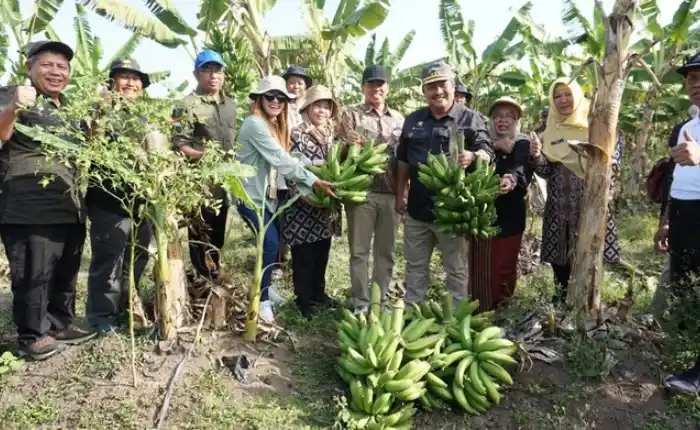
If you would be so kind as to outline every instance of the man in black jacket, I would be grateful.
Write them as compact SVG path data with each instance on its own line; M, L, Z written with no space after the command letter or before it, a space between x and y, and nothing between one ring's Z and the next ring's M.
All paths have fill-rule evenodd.
M396 198L396 211L406 216L404 231L404 255L406 262L406 302L411 303L423 300L429 286L430 258L436 245L441 252L446 276L447 289L456 300L467 295L467 245L464 238L451 236L439 232L435 224L433 210L435 193L424 186L418 178L418 165L426 163L428 154L448 153L452 129L472 129L476 138L467 143L467 148L459 157L459 163L466 168L471 167L477 157L492 163L495 156L482 114L454 101L455 87L454 74L447 64L440 62L425 66L421 74L423 90L428 106L414 112L406 118L397 150L398 172ZM407 200L403 197L410 180Z
M128 271L130 258L132 229L136 227L136 248L134 258L134 277L137 284L148 262L148 246L151 238L150 225L144 220L132 220L131 217L138 214L130 214L124 206L131 204L128 189L114 187L112 183L105 181L99 186L92 186L87 190L86 200L90 224L91 261L89 269L87 306L86 313L89 324L104 334L116 329L118 316L127 309L128 299ZM149 76L141 70L136 60L128 58L119 58L111 64L109 79L110 89L127 103L141 97L144 91L150 84ZM116 140L119 130L109 130L110 135ZM107 99L111 103L111 93L106 93ZM129 115L125 108L123 115Z
M0 141L4 142L0 154L0 234L8 258L13 296L13 318L16 325L21 355L27 355L36 360L46 359L60 351L63 344L76 344L95 336L73 324L75 310L75 289L85 236L85 211L83 199L74 184L75 169L62 163L50 163L42 149L42 143L16 130L16 124L27 126L60 127L66 124L51 112L66 108L69 102L63 93L69 81L73 51L65 44L53 41L40 41L32 44L26 51L28 78L24 85L0 88Z
M700 122L694 118L674 127L669 143L672 160L674 164L670 175L670 184L668 196L654 241L657 250L670 253L671 291L681 298L684 292L691 291L692 284L697 282L700 269L700 187ZM700 356L694 366L687 370L668 377L664 384L668 389L679 392L697 394L700 390ZM700 52L686 61L677 71L684 76L685 87L693 105L700 106Z

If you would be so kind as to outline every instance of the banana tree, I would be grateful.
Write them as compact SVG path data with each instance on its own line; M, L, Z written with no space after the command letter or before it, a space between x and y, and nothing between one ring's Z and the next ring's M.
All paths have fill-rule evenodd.
M193 37L198 33L187 25L177 12L164 1L156 0L142 0L151 13L145 12L130 5L124 0L74 0L73 3L82 15L87 10L91 10L96 14L138 34L142 38L150 39L164 46L173 48L185 44L184 36ZM51 23L61 8L66 2L62 0L35 0L30 16L22 18L18 0L0 0L0 21L2 28L0 32L0 46L7 37L11 34L17 47L23 48L36 36L41 33L52 34L52 39L57 39L55 32L51 27ZM20 82L23 78L24 53L21 52L18 60L12 63L11 82ZM7 55L5 52L0 72L0 78L6 71ZM87 61L89 56L82 56ZM82 68L88 64L81 64ZM83 21L87 21L83 15Z
M532 19L530 13L533 6L531 2L527 2L517 10L507 25L494 42L487 46L480 57L473 46L473 40L475 25L474 21L465 19L458 0L440 0L439 7L439 17L441 34L447 50L449 63L454 67L461 83L469 88L474 94L474 103L477 108L484 108L486 104L482 99L499 80L499 72L523 58L527 51L528 42L524 40L518 40L518 36L525 32L532 34L542 34L540 41L544 36L544 32Z
M94 106L104 103L95 85L103 80L104 76L86 76L77 80L71 99L71 109L57 113L66 125L49 131L41 127L18 127L24 133L47 144L45 148L55 162L70 162L75 166L78 187L83 191L89 186L101 186L107 179L118 188L131 187L131 202L142 201L139 214L135 213L133 206L121 206L135 217L148 219L152 225L157 246L154 269L156 284L156 315L160 337L170 340L176 338L178 329L186 322L188 294L178 236L178 221L191 215L203 205L211 206L216 204L210 193L211 184L223 183L224 178L253 176L254 171L252 167L224 160L225 154L206 143L208 156L196 165L189 163L170 150L170 141L175 130L171 125L173 99L144 98L131 102L115 98L109 102L112 109L103 109L96 118ZM77 126L85 118L92 118L95 132L86 135L81 127ZM120 129L118 144L98 130ZM56 135L69 137L73 142L83 143L78 145L61 141ZM192 117L178 118L183 123L193 121ZM144 139L148 145L144 152Z
M310 66L310 73L315 80L331 88L338 97L344 87L351 85L343 80L347 70L346 59L350 57L357 40L380 26L386 18L391 4L390 0L369 0L363 3L358 0L341 0L331 21L323 17L323 10L326 4L326 0L303 0L302 5L308 32L304 35L275 39L276 53L281 68L294 63Z
M109 58L105 62L103 47L101 39L93 34L88 18L87 10L81 4L75 4L76 14L73 21L73 26L76 37L76 41L74 49L75 54L72 63L72 71L71 76L74 81L86 76L99 76L108 74L110 64L119 57L130 57L142 41L144 36L136 32ZM163 80L169 76L170 72L166 71L148 73L152 83L156 83ZM50 24L45 27L44 33L48 40L63 41Z
M677 9L670 24L662 27L658 21L660 10L657 0L645 0L640 6L646 21L646 27L649 37L642 39L631 48L635 51L643 53L638 60L642 67L632 71L630 80L647 92L641 104L641 121L636 121L632 168L629 177L628 191L631 196L638 196L641 190L641 186L649 160L651 135L660 98L672 92L677 94L682 79L674 71L677 60L695 48L700 40L700 31L695 24L700 16L700 11L696 11L697 0L684 0Z

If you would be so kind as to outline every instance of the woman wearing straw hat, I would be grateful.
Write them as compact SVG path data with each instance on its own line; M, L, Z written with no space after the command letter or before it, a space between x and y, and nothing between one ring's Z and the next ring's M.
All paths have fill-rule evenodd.
M526 225L526 195L533 173L529 162L530 142L529 138L521 133L519 122L523 112L518 102L509 97L503 97L496 100L492 105L489 112L491 123L491 136L494 141L496 156L496 173L501 176L500 195L496 200L497 219L495 224L501 232L495 237L484 240L471 240L470 245L469 262L470 278L469 284L471 296L479 300L481 309L486 310L492 309L512 296L517 282L517 265L522 236Z
M328 195L334 196L331 183L319 179L313 174L305 169L301 161L292 157L289 153L290 139L290 128L288 122L289 101L295 97L287 92L285 80L279 76L267 76L260 80L258 88L248 95L252 99L251 114L243 122L239 136L240 149L237 156L241 163L250 165L256 168L258 174L244 183L245 189L254 204L263 210L265 224L271 220L278 207L277 196L274 185L277 173L296 183L301 194L306 196L313 187ZM270 285L272 268L277 258L279 239L278 224L272 223L265 233L263 257L263 272L261 286L260 318L267 322L274 322L274 316L268 294L268 289ZM238 208L239 213L253 231L257 234L258 214L254 209L239 201Z
M325 208L316 207L301 199L284 213L283 238L291 246L293 281L297 306L304 317L311 318L313 307L332 307L336 304L325 294L325 275L333 234L340 234L340 218ZM334 136L328 132L327 124L339 116L339 106L333 99L331 91L323 86L314 86L308 92L299 109L303 122L291 130L291 152L300 153L314 164L322 164L326 161ZM288 184L291 194L297 193L297 186L290 180Z

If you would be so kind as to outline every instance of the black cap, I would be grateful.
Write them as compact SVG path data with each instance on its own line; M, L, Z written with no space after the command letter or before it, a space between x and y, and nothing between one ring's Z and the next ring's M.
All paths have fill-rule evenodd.
M375 81L379 81L388 82L388 74L384 68L378 65L373 65L366 68L365 69L362 76L362 82L365 83Z
M114 78L114 74L120 71L132 72L138 75L142 82L144 90L151 84L150 79L148 74L144 73L141 69L139 63L135 59L126 57L120 57L114 60L110 66L109 78L112 79Z
M294 65L289 67L285 73L282 76L285 81L292 76L297 76L303 78L306 84L307 88L312 86L312 81L311 77L307 75L306 70L299 66Z
M697 69L700 68L700 51L692 56L688 56L685 60L683 65L676 70L680 75L686 76L689 71L693 69Z
M472 95L470 91L465 87L461 85L457 85L455 89L455 92L463 95L466 97L471 97Z
M55 52L64 55L70 63L75 53L68 45L58 41L46 40L44 41L39 41L30 43L26 45L22 52L25 53L28 59L42 52Z

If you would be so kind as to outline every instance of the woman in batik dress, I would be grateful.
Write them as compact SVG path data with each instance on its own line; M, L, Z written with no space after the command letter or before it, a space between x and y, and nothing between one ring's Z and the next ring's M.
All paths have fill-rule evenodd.
M541 261L550 264L553 270L557 288L554 297L556 303L565 299L571 273L576 241L579 230L579 223L586 165L585 151L577 151L577 147L583 148L588 140L588 119L589 105L579 84L566 78L555 80L550 89L550 109L541 144L539 139L534 138L531 153L536 173L547 181L547 199L544 213L541 252ZM604 262L615 263L620 261L620 250L612 197L608 207L604 254ZM613 185L619 175L620 167L621 143L619 139L615 152L612 156Z
M304 317L311 318L314 308L323 307L332 307L337 304L325 294L325 274L333 235L340 233L340 212L333 213L328 209L315 206L300 197L284 214L283 240L290 246L292 258L292 276L297 306ZM301 155L311 163L316 165L325 163L334 136L328 132L328 124L336 119L339 114L339 108L328 88L321 86L313 86L306 94L305 100L299 109L303 122L292 129L290 153L294 156ZM288 182L290 194L294 195L296 191L295 184Z

